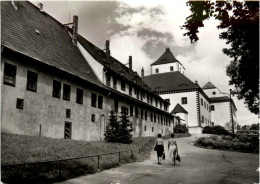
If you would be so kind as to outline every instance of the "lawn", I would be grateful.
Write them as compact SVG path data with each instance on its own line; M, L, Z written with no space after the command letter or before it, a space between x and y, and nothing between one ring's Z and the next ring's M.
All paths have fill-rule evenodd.
M230 136L220 136L204 137L197 139L194 144L195 146L207 148L212 149L217 149L221 150L234 151L252 153L259 153L259 140L258 136L250 135L249 136L243 135L236 135L234 138Z
M62 161L61 165L62 169L62 177L58 180L63 180L90 173L94 173L100 169L102 170L117 166L119 165L119 158L120 160L120 164L135 161L149 157L150 151L154 144L154 137L147 137L133 138L133 143L129 144L107 143L103 141L89 141L91 142L63 139L56 139L50 138L2 133L1 136L1 153L2 175L2 179L6 181L8 180L17 183L17 182L36 183L47 183L57 181L57 176L60 177L59 172L60 162L34 164L17 166L3 167L3 165L37 162L75 158L116 152L115 154L104 155L99 157L99 163L100 167L98 169L98 160L97 156L89 158L84 158L76 160L72 160ZM139 154L139 148L142 148L143 145L147 145L141 151ZM133 156L131 156L131 150L133 150ZM119 152L121 152L119 157Z

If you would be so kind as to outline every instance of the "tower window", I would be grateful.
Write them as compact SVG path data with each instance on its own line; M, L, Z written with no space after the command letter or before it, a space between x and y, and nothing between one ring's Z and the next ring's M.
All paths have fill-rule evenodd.
M187 97L182 97L182 98L181 101L182 99L182 104L187 104Z
M170 71L173 71L174 69L174 67L172 65L170 68Z
M71 86L66 84L63 84L63 99L66 100L70 101L70 94Z
M159 69L157 67L155 70L155 73L159 73Z

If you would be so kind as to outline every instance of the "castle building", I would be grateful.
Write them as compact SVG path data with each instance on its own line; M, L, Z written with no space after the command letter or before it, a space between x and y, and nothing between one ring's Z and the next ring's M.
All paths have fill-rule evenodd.
M209 86L209 83L202 88L198 85L197 81L194 82L185 76L185 69L183 65L176 59L168 47L166 50L158 60L151 64L151 75L144 77L144 81L153 89L155 90L157 94L170 103L169 112L175 116L178 116L180 119L182 124L185 124L189 129L189 133L201 133L204 126L209 126L220 125L225 127L227 130L231 130L231 126L232 118L233 116L233 123L236 124L236 108L234 102L230 98L225 95L221 94L219 90L215 87ZM214 94L212 93L214 90Z
M85 140L103 140L109 117L109 112L113 110L119 113L126 108L134 129L133 136L154 136L159 133L166 134L172 132L175 119L173 115L168 112L170 103L155 93L144 81L144 76L140 77L137 73L132 70L132 57L129 57L129 67L127 67L110 55L109 42L107 40L105 51L99 48L78 33L78 17L74 15L72 24L62 24L42 10L42 5L38 7L29 2L21 1L1 2L1 77L2 81L1 92L1 132L58 138Z

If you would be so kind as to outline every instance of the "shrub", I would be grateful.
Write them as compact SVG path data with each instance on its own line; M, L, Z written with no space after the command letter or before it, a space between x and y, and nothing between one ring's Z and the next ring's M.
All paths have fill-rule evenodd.
M246 136L238 136L235 138L230 137L232 136L215 136L211 137L206 137L208 138L203 137L196 140L194 144L196 146L208 148L213 149L227 150L243 152L254 153L259 153L259 141L258 137Z
M176 125L174 128L174 133L188 133L188 128L184 125Z
M213 127L208 126L204 127L202 133L209 134L224 135L230 135L230 133L223 127L218 125Z

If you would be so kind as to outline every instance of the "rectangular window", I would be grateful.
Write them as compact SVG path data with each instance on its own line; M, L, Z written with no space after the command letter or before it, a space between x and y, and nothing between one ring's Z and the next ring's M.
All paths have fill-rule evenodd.
M151 122L153 122L153 114L151 112L150 117Z
M66 100L70 101L70 96L71 86L66 84L63 84L63 99Z
M98 107L99 109L103 109L103 96L99 95L98 96Z
M152 106L153 103L153 98L151 96L150 100Z
M121 81L121 90L125 91L125 82L123 81Z
M141 119L143 119L143 109L141 109Z
M156 101L156 108L158 104L157 98Z
M208 103L207 105L207 111L208 109Z
M156 114L154 114L154 121L156 124Z
M93 93L91 95L91 105L92 107L96 107L97 99L97 94Z
M164 124L162 115L161 118L161 124Z
M187 104L187 97L182 97L182 98L181 101L182 99L182 104Z
M136 106L135 111L135 117L138 118L138 108Z
M145 120L147 120L147 111L145 111Z
M53 97L60 98L61 96L61 82L54 80L53 81Z
M66 109L66 118L70 118L71 116L71 109Z
M16 108L19 109L23 109L24 99L17 98L16 104Z
M132 86L129 85L129 95L132 96Z
M173 71L174 69L174 67L172 66L170 66L170 71Z
M201 118L202 123L204 123L204 116L202 116L202 120Z
M13 65L6 63L5 62L4 71L4 76L3 83L11 86L15 86L16 80L16 73L17 67Z
M160 109L162 109L162 102L160 100Z
M201 97L201 106L203 106L203 99Z
M118 101L116 100L114 100L114 111L117 112L118 112Z
M130 116L133 116L133 106L130 106Z
M110 86L110 79L111 77L109 73L106 73L106 85Z
M71 139L72 129L72 123L70 122L65 122L64 138L65 139Z
M152 127L152 132L154 132L154 127Z
M113 88L116 89L117 89L117 81L116 77L113 77Z
M204 100L204 106L206 109L206 102Z
M77 87L76 94L76 103L81 104L83 104L83 90L78 88Z
M37 82L38 74L34 72L28 71L27 72L27 86L26 88L27 90L37 92Z
M95 122L95 114L92 114L91 117L91 121L94 122Z
M213 105L211 105L211 111L215 111L215 106Z
M136 96L138 100L139 98L139 90L136 89Z
M144 131L146 131L146 126L144 126Z
M157 67L155 70L155 73L159 73L159 69Z
M147 103L151 102L150 101L150 98L148 94L147 96Z

